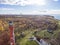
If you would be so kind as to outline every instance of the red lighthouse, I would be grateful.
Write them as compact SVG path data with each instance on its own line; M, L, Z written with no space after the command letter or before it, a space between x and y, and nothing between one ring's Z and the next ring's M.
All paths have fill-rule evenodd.
M15 40L14 31L13 22L11 21L9 21L9 25L10 37L10 45L15 45Z

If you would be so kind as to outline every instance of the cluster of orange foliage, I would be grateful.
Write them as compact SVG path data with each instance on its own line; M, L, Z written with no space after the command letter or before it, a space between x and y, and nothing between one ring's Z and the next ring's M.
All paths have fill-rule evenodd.
M9 35L7 31L3 31L2 33L1 31L0 38L0 45L10 45L10 40L9 42L10 38L9 40Z

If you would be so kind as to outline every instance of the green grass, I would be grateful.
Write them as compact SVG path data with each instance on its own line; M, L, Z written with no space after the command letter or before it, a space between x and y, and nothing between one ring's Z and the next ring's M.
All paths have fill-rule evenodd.
M27 41L26 45L38 45L36 41Z
M60 30L56 30L52 33L54 34L52 34L48 32L46 31L48 30L41 30L43 31L38 31L36 35L40 37L41 38L43 38L48 37L49 39L53 38L57 38L58 34L60 31Z
M52 34L51 35L48 31L47 33L47 30L41 30L43 31L38 31L36 35L42 38L46 37L50 38Z
M34 41L29 41L29 38L33 36L33 32L36 30L28 30L24 32L26 35L25 37L20 40L17 41L19 41L19 45L39 45Z
M60 30L56 30L55 32L54 30L53 38L57 38L58 34L59 32L60 34Z

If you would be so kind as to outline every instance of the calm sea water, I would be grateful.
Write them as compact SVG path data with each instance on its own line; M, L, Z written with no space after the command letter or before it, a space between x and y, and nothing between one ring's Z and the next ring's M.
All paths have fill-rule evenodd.
M60 21L60 14L55 14L57 15L51 15L53 16L57 19L59 19Z
M50 16L54 16L55 18L60 20L60 14L50 14ZM48 13L48 15L49 15L49 14Z

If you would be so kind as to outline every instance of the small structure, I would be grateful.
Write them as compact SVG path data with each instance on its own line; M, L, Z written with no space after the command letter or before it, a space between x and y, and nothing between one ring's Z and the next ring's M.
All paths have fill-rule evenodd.
M40 39L40 45L51 45L51 44L47 42L42 39Z
M28 39L32 41L32 40L35 38L31 37Z

